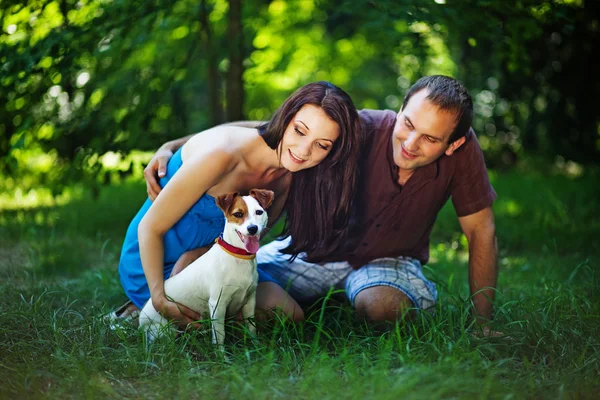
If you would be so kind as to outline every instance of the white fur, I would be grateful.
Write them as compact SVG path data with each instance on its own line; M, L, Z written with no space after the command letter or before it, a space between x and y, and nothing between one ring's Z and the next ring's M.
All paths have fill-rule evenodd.
M247 320L254 316L256 300L256 290L258 279L256 259L246 260L235 257L225 252L220 245L214 244L210 250L191 264L181 272L165 281L165 292L167 297L202 314L208 314L212 321L212 342L222 347L224 342L224 321L226 317L235 315L241 310L243 316L251 333L255 335L256 327ZM254 225L258 226L257 237L267 225L268 215L253 196L244 196L243 200L247 203L248 215L240 226L226 220L223 236L224 241L232 245L243 249L244 245L235 230L248 236L248 226ZM140 328L146 330L149 342L167 332L168 321L157 312L149 300L141 311L139 321ZM262 215L256 215L256 211L263 211Z

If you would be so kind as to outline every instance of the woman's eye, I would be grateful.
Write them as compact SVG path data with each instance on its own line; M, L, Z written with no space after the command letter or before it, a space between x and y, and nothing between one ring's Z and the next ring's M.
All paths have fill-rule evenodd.
M327 151L328 149L328 147L323 145L319 143L316 144L323 150Z
M257 210L256 213L256 215L261 215L265 212L261 210Z
M243 213L241 212L237 212L233 213L233 216L237 218L241 218L243 217Z
M301 136L305 136L304 133L303 133L297 128L295 128L295 132L299 135Z

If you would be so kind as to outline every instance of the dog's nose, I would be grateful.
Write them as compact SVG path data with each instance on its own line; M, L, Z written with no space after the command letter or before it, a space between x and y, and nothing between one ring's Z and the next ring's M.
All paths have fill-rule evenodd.
M249 233L249 234L254 235L256 234L258 230L258 226L256 225L249 225L247 229Z

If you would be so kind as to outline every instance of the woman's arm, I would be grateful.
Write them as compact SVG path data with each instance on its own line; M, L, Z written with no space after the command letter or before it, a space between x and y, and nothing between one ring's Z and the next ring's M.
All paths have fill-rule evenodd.
M174 319L184 326L193 321L199 319L197 315L184 307L168 300L165 295L164 288L164 253L163 236L192 206L204 193L224 178L235 166L234 158L230 152L216 149L193 157L185 161L181 167L156 199L141 221L138 230L138 234L142 264L150 291L152 304L159 313L168 319Z

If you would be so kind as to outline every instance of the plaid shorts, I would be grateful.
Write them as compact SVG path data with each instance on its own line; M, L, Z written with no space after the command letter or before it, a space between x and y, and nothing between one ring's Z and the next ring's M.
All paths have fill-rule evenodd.
M420 261L409 257L383 258L374 260L358 269L353 269L351 265L346 262L333 262L318 264L302 261L302 253L293 261L289 262L290 255L280 253L279 249L286 247L289 240L282 241L274 241L262 247L257 254L258 269L267 276L287 290L294 299L304 302L313 301L320 297L325 296L331 288L345 290L346 295L352 305L358 293L364 289L376 286L388 286L396 288L407 296L413 303L415 307L424 310L434 307L437 297L436 285L424 276Z

